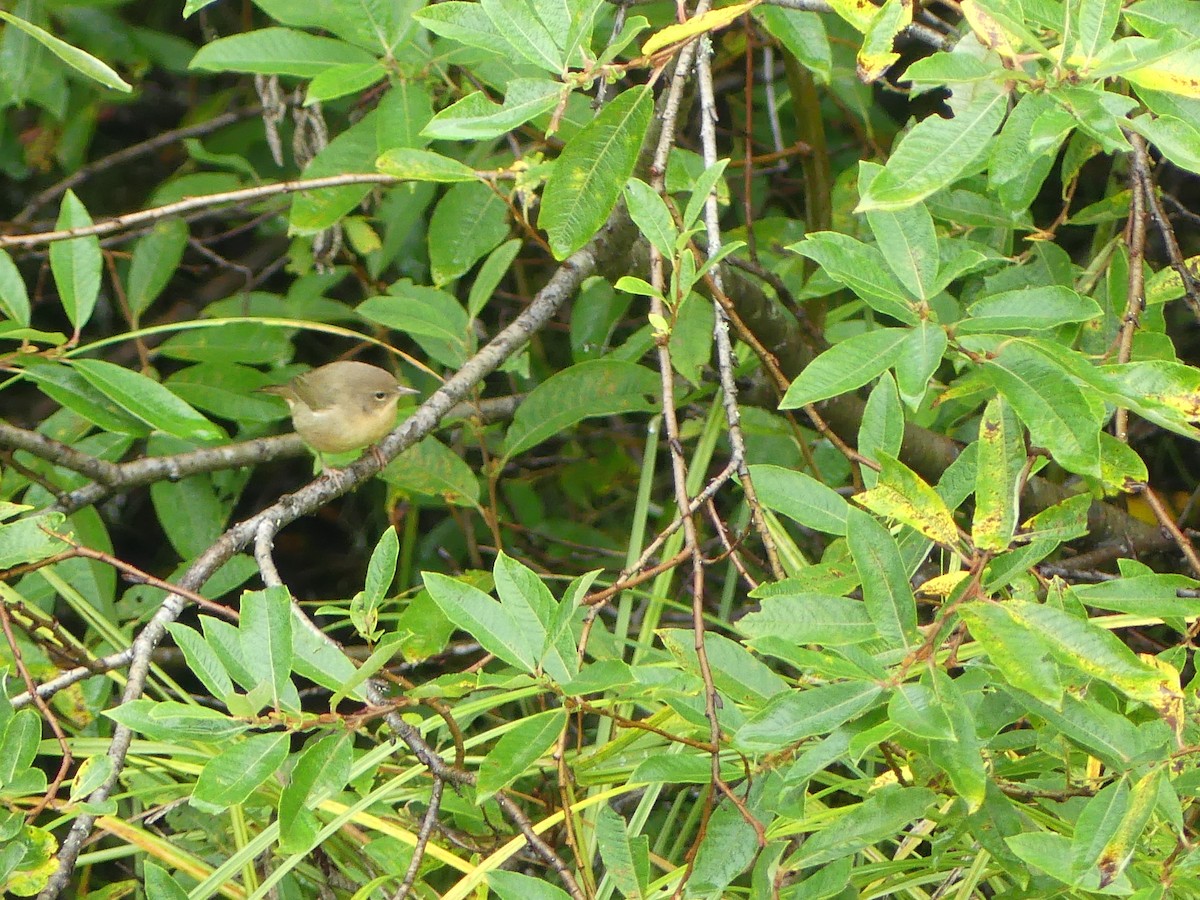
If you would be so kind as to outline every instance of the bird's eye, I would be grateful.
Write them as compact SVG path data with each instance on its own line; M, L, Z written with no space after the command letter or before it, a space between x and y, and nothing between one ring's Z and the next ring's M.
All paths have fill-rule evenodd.
M385 400L388 396L387 392L383 391L377 391L374 395L375 399L381 401Z

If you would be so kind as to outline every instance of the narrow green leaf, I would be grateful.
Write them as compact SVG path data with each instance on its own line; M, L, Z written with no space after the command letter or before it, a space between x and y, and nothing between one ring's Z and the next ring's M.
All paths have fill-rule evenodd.
M24 326L29 326L31 309L24 281L7 251L0 249L0 312L10 319Z
M748 467L758 500L768 508L783 514L805 526L825 533L844 536L846 532L846 518L849 505L840 494L805 473L772 465L761 464Z
M240 640L244 659L253 676L260 682L269 683L271 702L275 709L284 710L288 708L287 695L291 686L290 678L293 652L291 597L286 587L276 586L260 591L248 591L243 594L240 602L241 616L239 624Z
M250 735L226 748L206 764L198 778L190 800L191 805L209 814L216 814L233 805L243 803L256 788L277 772L287 758L290 738L286 733Z
M882 690L877 684L851 681L831 684L799 690L791 690L778 694L761 710L750 718L734 735L734 745L747 752L771 752L808 737L829 732L875 705Z
M660 195L644 182L636 178L632 178L625 184L625 198L632 219L644 236L667 259L673 259L678 232L667 206Z
M859 643L877 638L879 633L864 604L858 601L830 594L803 593L763 599L759 610L748 613L736 622L738 629L749 637L752 648L765 638L778 638L798 645L817 644L828 646L841 646Z
M649 125L653 102L649 88L634 87L615 97L577 134L570 140L558 158L545 187L539 225L549 236L552 250L558 259L563 259L580 248L596 234L615 206L626 183L632 172L644 137Z
M132 90L132 86L122 79L119 74L103 62L90 54L55 37L43 29L13 14L0 10L0 18L22 31L52 52L57 57L70 66L87 77L109 88L129 94Z
M127 301L131 311L139 316L164 290L177 269L188 241L189 231L187 223L182 219L170 219L156 224L150 232L138 240L134 247L128 276Z
M302 811L341 790L349 779L353 760L353 736L348 732L332 734L308 742L299 755L290 775L289 782L281 793L278 812L280 845L284 852L303 852L300 847L294 847L295 839L301 836Z
M98 237L91 235L52 243L49 252L52 273L67 317L77 332L90 320L99 293L102 263L102 258ZM71 189L64 196L56 226L58 230L87 228L93 224L89 213Z
M478 792L476 802L481 804L497 792L511 785L515 780L528 772L557 742L566 722L566 714L561 708L527 717L501 737L480 763L477 787Z
M477 588L437 573L425 572L422 576L427 589L446 617L481 643L484 649L511 665L531 674L535 671L537 657L542 643L533 646L526 626L516 620L507 609Z
M608 876L612 879L621 895L628 898L642 898L649 879L649 842L647 834L632 835L625 820L609 806L605 805L598 812L596 822L596 837L598 848Z
M969 318L956 323L955 330L961 334L1000 331L1028 331L1054 328L1066 323L1088 321L1100 315L1101 309L1097 303L1068 288L1054 285L1046 285L991 294L968 307Z
M478 176L474 170L458 161L429 151L411 148L393 148L379 156L376 164L379 171L397 178L415 181L440 183L463 182L473 182L478 180Z
M975 98L955 108L953 118L947 120L931 114L906 133L894 148L886 166L862 197L856 211L902 209L915 203L953 182L975 162L1003 120L1007 109L1008 92L981 89Z
M556 108L562 100L564 88L560 82L546 79L516 78L507 83L503 104L495 104L482 90L471 93L436 114L422 130L422 135L437 140L489 140L503 135L527 122Z
M884 372L868 396L858 434L858 450L866 458L876 460L881 452L894 457L898 456L903 442L905 419L895 380L889 372ZM861 472L864 488L872 488L878 483L878 472L863 466Z
M865 332L843 340L821 354L792 382L780 404L780 410L799 407L848 392L862 386L892 366L898 358L909 329L888 328Z
M947 337L944 328L927 320L923 320L911 329L896 361L896 381L900 396L908 407L914 411L919 408L927 392L930 382L940 365L947 346Z
M503 458L507 460L589 417L621 413L657 411L660 377L649 369L631 362L603 359L586 361L557 372L533 390L518 409L505 437Z
M862 583L865 606L880 635L890 646L912 648L921 642L917 629L916 604L905 566L895 539L873 516L851 507L847 519L847 541Z
M1061 465L1080 474L1099 476L1099 421L1090 403L1068 372L1045 356L1016 342L1006 345L996 357L986 360L981 371L998 389L1028 428L1033 443L1050 451Z
M1009 684L1035 697L1057 710L1062 709L1063 684L1048 641L1034 629L1028 627L1009 612L1006 604L976 602L961 606L959 613L971 632L972 637L982 645L991 661L1000 671Z
M519 873L500 870L487 872L488 884L502 900L571 900L566 892L542 878L537 878Z
M798 868L819 865L853 854L882 840L894 840L915 822L921 819L938 801L937 795L929 789L916 787L889 787L872 794L862 802L843 807L839 810L841 814L828 820L825 827L808 838L797 852L785 861L786 866Z
M196 630L180 623L174 622L166 626L176 644L182 652L188 667L215 698L223 702L234 692L233 682L218 656Z
M201 47L188 66L192 70L226 72L230 71L251 73L288 75L301 78L313 78L336 66L351 64L373 65L375 58L367 51L341 40L315 35L289 28L269 27L217 39Z
M916 324L920 319L909 295L885 265L884 257L879 248L862 242L850 236L836 232L827 231L808 234L803 241L791 245L787 248L816 262L829 277L845 285L875 310L907 324Z
M927 301L931 299L940 264L938 244L932 218L924 204L917 203L902 210L875 210L867 213L867 220L876 240L876 245L886 261L889 268L913 297ZM870 185L884 167L867 161L859 161L859 191L869 190Z
M197 411L165 387L142 374L102 360L78 359L72 361L72 366L89 384L124 410L154 428L183 439L210 442L222 440L225 436L220 430Z
M187 900L188 895L186 890L170 875L168 871L150 860L146 860L144 864L144 884L147 900Z
M435 286L442 286L458 278L509 235L508 207L504 199L487 185L477 182L452 185L437 203L430 218L427 237L431 272Z
M550 31L535 15L525 0L482 0L481 5L497 31L518 54L531 64L557 75L563 72L565 62L562 53Z

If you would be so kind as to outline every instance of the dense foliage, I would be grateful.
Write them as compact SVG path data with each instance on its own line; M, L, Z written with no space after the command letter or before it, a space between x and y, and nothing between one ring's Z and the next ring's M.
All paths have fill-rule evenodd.
M0 234L0 626L0 886L21 897L288 897L905 897L1200 896L1195 668L1200 558L1194 547L1200 383L1196 360L1200 17L1190 0L768 0L719 8L575 0L269 0L160 2L17 0L0 11L0 191L8 217ZM387 366L420 392L375 451L317 460L288 429L285 404L257 390L342 357Z

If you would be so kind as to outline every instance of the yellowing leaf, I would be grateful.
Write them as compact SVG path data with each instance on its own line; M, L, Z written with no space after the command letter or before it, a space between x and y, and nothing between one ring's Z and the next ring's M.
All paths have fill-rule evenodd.
M981 8L972 0L963 0L961 7L965 18L978 39L986 48L994 50L1004 59L1013 59L1016 55L1010 36L995 19Z
M642 55L649 56L670 45L685 41L700 34L722 28L730 24L740 16L756 6L760 0L749 0L749 2L713 10L682 23L668 26L650 37L642 46Z
M951 512L937 493L914 472L886 453L879 452L878 457L881 467L877 486L854 497L855 502L881 516L901 521L932 540L952 546L958 542L958 534Z
M829 6L836 14L860 32L866 32L878 12L878 8L868 0L829 0Z
M967 570L961 570L936 576L926 581L919 587L918 592L923 595L943 598L948 597L959 584L971 574Z
M1194 98L1200 98L1200 53L1194 51L1171 54L1151 65L1129 71L1125 76L1132 82L1142 88L1157 90Z

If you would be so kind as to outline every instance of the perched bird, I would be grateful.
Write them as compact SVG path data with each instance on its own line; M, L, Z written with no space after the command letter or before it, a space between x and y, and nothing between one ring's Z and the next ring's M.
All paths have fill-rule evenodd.
M418 392L400 383L391 373L381 368L359 361L336 361L297 376L286 384L264 387L260 391L282 397L289 405L295 430L308 445L320 453L342 453L374 445L395 426L397 403L400 397Z

